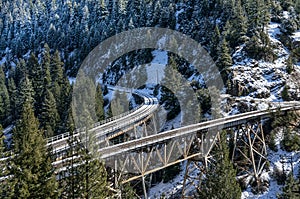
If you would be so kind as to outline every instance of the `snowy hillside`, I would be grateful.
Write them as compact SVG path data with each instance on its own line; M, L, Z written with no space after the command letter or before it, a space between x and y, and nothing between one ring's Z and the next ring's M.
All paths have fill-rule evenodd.
M223 115L228 115L237 114L246 111L265 109L272 105L272 102L282 102L282 92L285 86L289 85L289 93L293 100L300 100L300 62L294 64L294 70L292 74L287 73L287 61L291 53L288 49L279 39L279 35L282 34L279 23L271 22L265 30L273 46L275 46L274 51L278 57L273 61L265 61L252 59L247 56L244 49L245 45L238 46L232 56L234 64L230 69L230 73L231 81L236 85L240 93L240 97L233 97L229 95L223 95ZM262 178L269 182L269 187L267 191L262 194L256 194L252 193L251 187L242 192L242 199L254 199L258 198L265 199L276 198L282 192L283 184L279 185L275 178L275 170L283 170L287 175L293 170L294 176L299 173L300 161L300 156L299 152L287 152L281 148L280 143L283 138L282 132L276 135L276 142L277 152L268 149L268 158L270 162L270 168L262 173ZM183 163L181 173L168 183L160 183L151 188L149 194L149 198L159 198L163 196L166 198L174 198L182 191L185 165ZM292 34L293 41L300 41L300 30ZM289 163L288 158L293 156L293 162ZM193 175L198 176L197 171Z

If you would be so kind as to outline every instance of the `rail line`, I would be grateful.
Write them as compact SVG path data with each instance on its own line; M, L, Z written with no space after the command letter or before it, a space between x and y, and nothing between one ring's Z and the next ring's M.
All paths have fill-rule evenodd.
M254 111L235 115L213 120L208 121L183 127L172 130L166 131L159 134L156 134L134 140L103 148L98 151L103 159L111 157L122 153L126 153L137 149L167 141L167 140L174 139L193 133L200 131L206 131L210 129L223 129L232 127L246 123L247 121L259 118L261 119L265 119L270 117L272 113L276 112L279 108L271 108L273 109ZM300 105L294 106L288 105L281 108L281 113L284 113L290 111L296 110L300 110Z
M108 120L97 123L92 128L87 131L93 132L97 142L102 141L113 138L117 134L119 135L121 133L114 133L122 131L126 127L136 123L142 120L155 111L159 106L158 100L146 93L139 91L131 91L131 90L118 87L117 89L127 92L133 93L143 98L143 104L132 110ZM59 153L64 150L68 149L68 144L67 140L70 138L71 134L69 132L64 134L52 137L47 140L47 146L51 146L53 150L53 153ZM74 132L73 137L77 137L81 136L83 139L86 132L85 129L79 129ZM116 88L109 87L109 89L114 89ZM80 140L84 142L84 139Z

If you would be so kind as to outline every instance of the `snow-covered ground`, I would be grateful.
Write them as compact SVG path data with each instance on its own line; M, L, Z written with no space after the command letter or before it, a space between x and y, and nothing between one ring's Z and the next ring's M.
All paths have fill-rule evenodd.
M168 182L165 183L161 182L152 187L149 192L148 198L151 199L157 199L162 197L160 196L163 196L167 198L177 196L182 192L184 179L185 171L186 165L187 167L187 163L186 161L181 163L181 170L179 174L173 179ZM188 168L189 170L189 175L193 177L194 176L198 176L199 174L199 170L194 168L192 164L190 164ZM194 192L194 187L189 185L196 182L190 182L191 178L187 178L186 187L185 191L188 193L190 192Z
M243 49L245 46L240 46L237 51L233 55L234 64L231 68L233 76L233 81L241 86L245 91L249 97L256 98L261 98L267 101L282 101L281 97L281 93L286 82L289 85L291 90L295 90L296 93L298 87L297 82L293 82L286 70L286 62L288 58L290 53L286 47L278 40L278 35L281 33L279 28L280 24L276 23L270 23L266 31L268 32L271 43L275 46L276 50L273 51L277 54L277 59L273 60L275 62L257 61L253 59L249 59L244 53ZM299 67L295 67L295 73L300 73ZM295 33L295 35L299 35L299 33Z
M300 30L299 30L293 34L292 37L295 41L300 41Z
M168 62L168 56L166 51L162 51L156 50L152 52L152 54L154 58L150 63L146 65L147 75L147 84L153 84L160 83L162 80L164 76L164 71L166 66Z

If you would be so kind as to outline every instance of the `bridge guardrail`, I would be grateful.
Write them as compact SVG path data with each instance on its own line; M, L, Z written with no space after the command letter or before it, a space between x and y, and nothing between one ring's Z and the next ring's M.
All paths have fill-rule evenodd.
M206 129L213 128L217 126L224 125L228 128L234 124L240 123L245 120L249 120L258 117L260 118L265 117L269 117L271 113L277 111L277 107L269 110L262 110L245 113L232 116L230 116L224 120L224 118L222 118L201 123L191 125L168 131L158 134L152 135L134 140L129 141L115 145L106 147L99 150L103 158L107 158L121 153L133 150L148 145L160 142L165 141L169 139L174 139L200 130ZM300 105L296 106L285 107L281 110L283 111L300 110Z
M146 100L150 100L146 98L152 98L151 96L145 93L139 91L135 91L131 93L134 93L144 98L144 102L140 105L131 110L121 114L96 123L92 126L92 128L96 128L103 125L113 121L124 117L136 111L142 107L144 105ZM65 139L63 138L67 138L71 135L70 132L66 132L68 133L61 134L47 139L47 146L54 142L61 140ZM76 132L72 135L76 137L80 135L80 131L82 133L84 133L86 129L84 128L80 129L77 129L73 132ZM153 104L157 104L158 102L157 100L153 100ZM126 90L126 92L131 92L130 88ZM121 89L123 88L119 88L117 89Z
M109 118L105 120L103 120L92 125L92 128L96 128L100 126L115 120L119 119L132 113L140 108L145 104L141 104L143 105L140 105L131 110L116 116ZM47 144L49 144L62 139L67 138L70 136L70 132L69 132L48 138L47 139ZM85 132L85 128L81 128L83 129L76 129L74 135L75 137L78 136L78 135L81 131L82 133Z

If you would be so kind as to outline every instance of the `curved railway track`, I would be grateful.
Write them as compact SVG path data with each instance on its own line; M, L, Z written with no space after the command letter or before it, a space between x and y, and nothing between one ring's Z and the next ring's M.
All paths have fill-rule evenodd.
M215 129L228 128L245 123L250 120L257 119L262 119L269 118L273 112L277 112L278 108L272 108L272 109L253 111L208 121L203 122L183 127L144 137L114 145L98 149L102 158L108 158L123 153L129 152L139 148L157 144L171 139L175 139L193 133L200 131L207 131L210 129ZM143 98L143 104L132 110L108 120L100 122L95 124L92 129L89 129L89 132L95 132L96 142L99 145L122 134L124 128L138 124L142 120L146 118L154 112L158 108L159 104L157 99L145 93L138 91L133 92L129 89L118 87L116 88L109 86L108 89L115 89L135 94ZM54 154L60 154L68 148L67 140L69 139L70 133L65 134L54 137L48 139L47 146L52 146ZM282 114L283 113L294 110L300 110L299 102L286 102L282 103L274 103L281 107ZM85 130L80 129L75 132L73 136L77 137L85 134Z
M140 91L135 91L131 93L133 93L143 98L143 104L132 110L115 117L111 119L105 120L107 121L102 121L93 125L93 128L89 129L88 132L93 132L97 142L102 141L106 141L107 139L111 139L121 134L123 129L144 119L149 115L150 115L158 108L159 104L157 99L147 94ZM66 133L61 135L55 136L47 139L47 146L51 146L55 154L60 153L68 148L68 140L72 134ZM85 129L79 129L74 132L73 137L79 137L84 138L85 133ZM123 91L128 92L132 90L122 89ZM108 87L112 90L114 88ZM121 88L116 88L120 90ZM80 139L83 141L85 140Z

